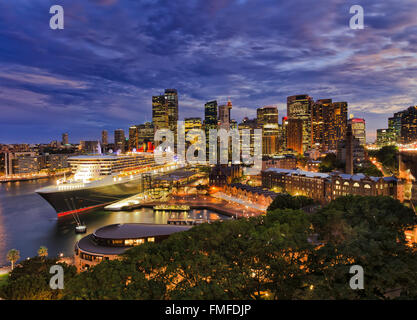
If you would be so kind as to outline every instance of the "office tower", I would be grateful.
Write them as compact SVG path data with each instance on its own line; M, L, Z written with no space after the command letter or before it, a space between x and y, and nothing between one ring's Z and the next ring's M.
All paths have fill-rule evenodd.
M125 150L125 134L123 129L116 129L114 132L114 142L116 151L119 151L124 152Z
M393 117L390 117L388 120L388 128L391 132L396 143L400 143L401 141L401 120L404 113L404 111L402 111L400 112L394 113Z
M365 147L366 143L366 126L365 119L359 118L353 118L348 120L348 126L350 125L352 129L352 133L354 138L359 139L360 145Z
M218 108L219 113L218 117L219 123L220 128L227 130L231 129L230 128L230 124L231 118L230 113L231 115L232 104L230 100L229 99L226 105L220 105Z
M81 140L79 146L79 150L82 151L86 153L94 154L101 153L101 149L100 146L99 141L96 140L88 141Z
M187 139L187 135L192 129L201 130L202 128L202 122L201 118L196 117L192 117L190 118L185 118L184 121L185 132L185 136ZM198 138L198 135L193 135L194 138L193 138L191 142L189 141L186 142L187 145L189 145L196 142Z
M168 125L170 130L176 134L177 132L178 110L178 93L176 89L166 89L164 94L167 107L168 115Z
M286 126L287 131L286 129L287 148L295 151L300 154L303 154L304 148L303 138L304 130L303 132L304 126L304 120L302 119L290 119L292 118L288 119L288 123Z
M325 133L325 143L328 150L336 150L338 142L344 139L346 135L347 127L347 102L333 102L330 109L326 113L326 117L325 122L327 122Z
M154 127L152 123L150 122L146 122L143 124L137 125L138 131L138 142L139 146L140 146L144 144L148 144L149 142L153 144L154 142Z
M68 133L63 133L62 136L62 145L64 145L64 146L69 144Z
M208 160L209 158L209 154L215 152L214 150L210 150L209 147L209 130L212 129L217 129L218 121L218 116L217 118L218 113L217 102L216 100L212 100L214 101L210 101L205 104L205 112L204 125L206 137L206 155Z
M392 135L389 129L377 129L377 132L376 143L378 147L381 147L393 144L392 137Z
M139 148L139 134L138 127L136 126L133 126L129 127L129 131L128 150L130 151L137 151Z
M169 129L169 128L168 105L166 101L166 99L165 95L161 95L157 96L153 96L152 99L152 121L154 126L154 130L156 131L160 129Z
M302 120L303 124L303 132L302 136L303 140L303 152L309 149L311 145L311 111L313 100L310 96L306 95L296 95L287 97L287 115L289 119L298 119Z
M257 123L260 128L262 128L262 151L264 156L277 154L279 150L279 132L278 115L278 111L277 107L273 106L265 106L257 109Z
M101 137L102 135L101 141L103 146L109 145L108 144L108 132L107 130L103 130L102 133Z
M417 106L411 106L403 112L401 120L401 141L406 144L414 142L417 140Z
M328 112L331 107L332 103L332 99L321 99L313 103L312 108L312 146L320 150L325 150L325 130L328 130L328 122L324 122L329 120L326 113Z
M352 175L354 171L353 168L353 136L352 127L350 124L347 126L346 139L346 157L345 172L346 174L350 174Z
M254 130L258 128L257 121L256 119L248 119L246 116L238 126L241 142L241 152L243 156L244 155L253 156L254 154ZM248 144L243 142L250 141L250 143ZM242 155L242 162L243 161L245 160Z

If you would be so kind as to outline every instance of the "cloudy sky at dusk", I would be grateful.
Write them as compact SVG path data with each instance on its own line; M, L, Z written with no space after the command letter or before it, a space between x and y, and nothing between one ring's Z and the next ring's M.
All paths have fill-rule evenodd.
M232 117L239 121L245 116L254 117L256 108L265 105L278 105L282 117L286 112L286 96L307 93L315 99L331 98L335 101L349 101L349 113L366 118L369 140L375 139L375 128L387 127L387 117L398 111L417 104L417 0L368 0L364 1L314 0L135 0L9 0L0 2L0 143L60 141L62 132L69 132L71 142L100 138L101 130L128 129L129 125L151 120L151 95L162 93L165 88L178 88L180 103L180 117L203 116L203 104L216 98L222 104L229 96L233 102ZM49 7L55 4L61 4L65 11L65 30L49 29ZM362 5L365 11L365 30L349 29L349 7L355 4Z

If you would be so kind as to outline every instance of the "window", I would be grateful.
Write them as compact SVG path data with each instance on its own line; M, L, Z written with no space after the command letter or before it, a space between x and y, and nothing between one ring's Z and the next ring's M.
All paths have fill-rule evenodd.
M355 187L359 187L360 186L359 183L356 182L356 184L355 182L353 186Z
M150 237L146 240L149 242L155 242L155 238L154 237Z
M371 186L369 184L365 184L364 187L366 189L371 189Z
M344 186L349 186L349 182L345 181L347 182L344 182Z

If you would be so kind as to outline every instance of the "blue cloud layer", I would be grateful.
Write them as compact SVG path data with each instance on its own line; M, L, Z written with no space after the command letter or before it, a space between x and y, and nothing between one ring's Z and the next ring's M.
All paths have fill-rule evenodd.
M173 1L151 0L70 0L58 1L65 9L65 30L50 30L49 23L51 2L43 0L17 0L0 2L0 142L35 142L59 139L61 133L68 131L72 141L98 138L102 129L124 128L151 119L151 96L171 87L177 88L180 95L180 116L202 116L204 102L213 99L225 100L230 97L233 103L232 116L238 120L245 116L254 116L257 106L276 104L284 116L286 96L301 93L308 93L316 99L325 98L348 101L351 113L366 118L370 138L375 135L375 128L386 127L386 118L396 111L417 104L417 17L417 2L413 0L357 1L351 4L345 1L275 0L179 0ZM352 4L361 4L365 11L365 30L349 30L349 9Z

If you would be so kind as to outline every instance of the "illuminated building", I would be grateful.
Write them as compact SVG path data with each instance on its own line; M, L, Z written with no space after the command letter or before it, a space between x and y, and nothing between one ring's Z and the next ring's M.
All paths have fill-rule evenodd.
M153 96L152 99L152 122L154 126L155 131L159 130L160 129L169 129L168 104L167 106L167 104L166 99L164 95L161 95L157 96Z
M138 127L136 126L132 126L129 129L128 151L138 150L139 148L139 136Z
M318 147L321 151L336 150L338 142L345 138L347 127L347 102L332 102L332 99L321 99L312 104L312 144Z
M273 106L265 106L257 109L257 123L260 128L262 128L262 152L264 156L273 155L279 152L279 143L280 133L278 121L278 111L277 107Z
M246 116L238 126L239 133L241 141L241 150L242 154L253 156L254 154L254 130L258 128L257 121L256 119L248 119ZM249 141L249 144L245 143L242 143L245 141ZM248 130L250 131L245 131Z
M353 137L360 140L359 141L361 146L365 146L366 144L366 126L365 119L357 118L353 118L348 120L348 125L351 125Z
M166 239L172 234L178 232L188 231L192 226L181 226L177 225L126 223L128 224L115 224L102 227L98 229L93 233L83 238L76 243L74 260L77 271L82 271L87 270L92 267L105 260L111 260L120 259L123 253L130 248L136 246L146 243L157 243Z
M295 170L272 168L262 171L262 186L266 188L276 190L279 192L287 192L292 195L304 195L322 203L327 203L341 196L349 195L374 196L389 196L402 201L404 200L404 190L403 181L393 177L371 177L360 174L321 173L299 170Z
M308 95L296 95L287 97L287 116L289 120L297 119L302 121L302 143L303 147L302 153L310 148L311 144L311 111L313 103L313 99ZM287 140L288 142L288 135Z
M187 137L187 135L190 131L191 130L195 129L200 130L202 129L202 122L201 118L195 117L191 117L193 118L186 118L184 119L185 133L185 137ZM192 142L187 142L187 144L191 144L197 141L198 138L195 134L193 139Z
M95 140L91 141L87 141L81 140L79 146L80 151L87 153L100 153L99 146L99 141Z
M169 129L176 134L177 130L178 114L178 93L176 89L166 89L164 94L167 106L168 114L168 121Z
M289 118L288 120L288 124L286 126L286 145L287 149L290 149L300 154L303 154L303 130L304 120L300 119L293 119Z
M166 89L164 94L152 97L152 122L154 126L154 130L165 129L170 129L176 136L177 132L178 110L178 94L176 89Z
M64 146L69 144L68 133L63 133L62 136L62 145L64 145Z
M403 112L401 119L401 140L403 144L411 143L417 141L417 106L411 106Z
M229 99L226 105L220 105L218 108L219 113L218 116L219 123L219 127L223 129L228 130L230 129L230 125L231 117L230 115L232 107L232 104L230 100Z
M125 144L126 143L125 134L123 129L116 129L114 132L114 142L116 150L117 151L125 152Z
M401 141L401 120L404 113L403 111L401 112L394 113L393 117L388 118L388 128L392 134L392 136L394 140L396 143L400 143Z
M394 138L393 133L391 130L387 129L377 129L377 132L376 143L378 147L388 146L389 145L393 145L395 142Z
M138 131L138 144L139 146L143 146L144 144L148 144L149 142L153 144L154 142L154 125L150 122L146 122L143 124L137 125Z
M102 135L101 141L103 146L109 145L108 144L108 134L107 130L103 130L102 133L101 137Z
M204 125L206 137L206 146L207 153L206 155L208 160L210 153L214 153L215 151L209 149L209 130L212 129L216 129L217 131L218 121L218 109L217 100L212 100L214 101L210 101L205 104L205 112Z

